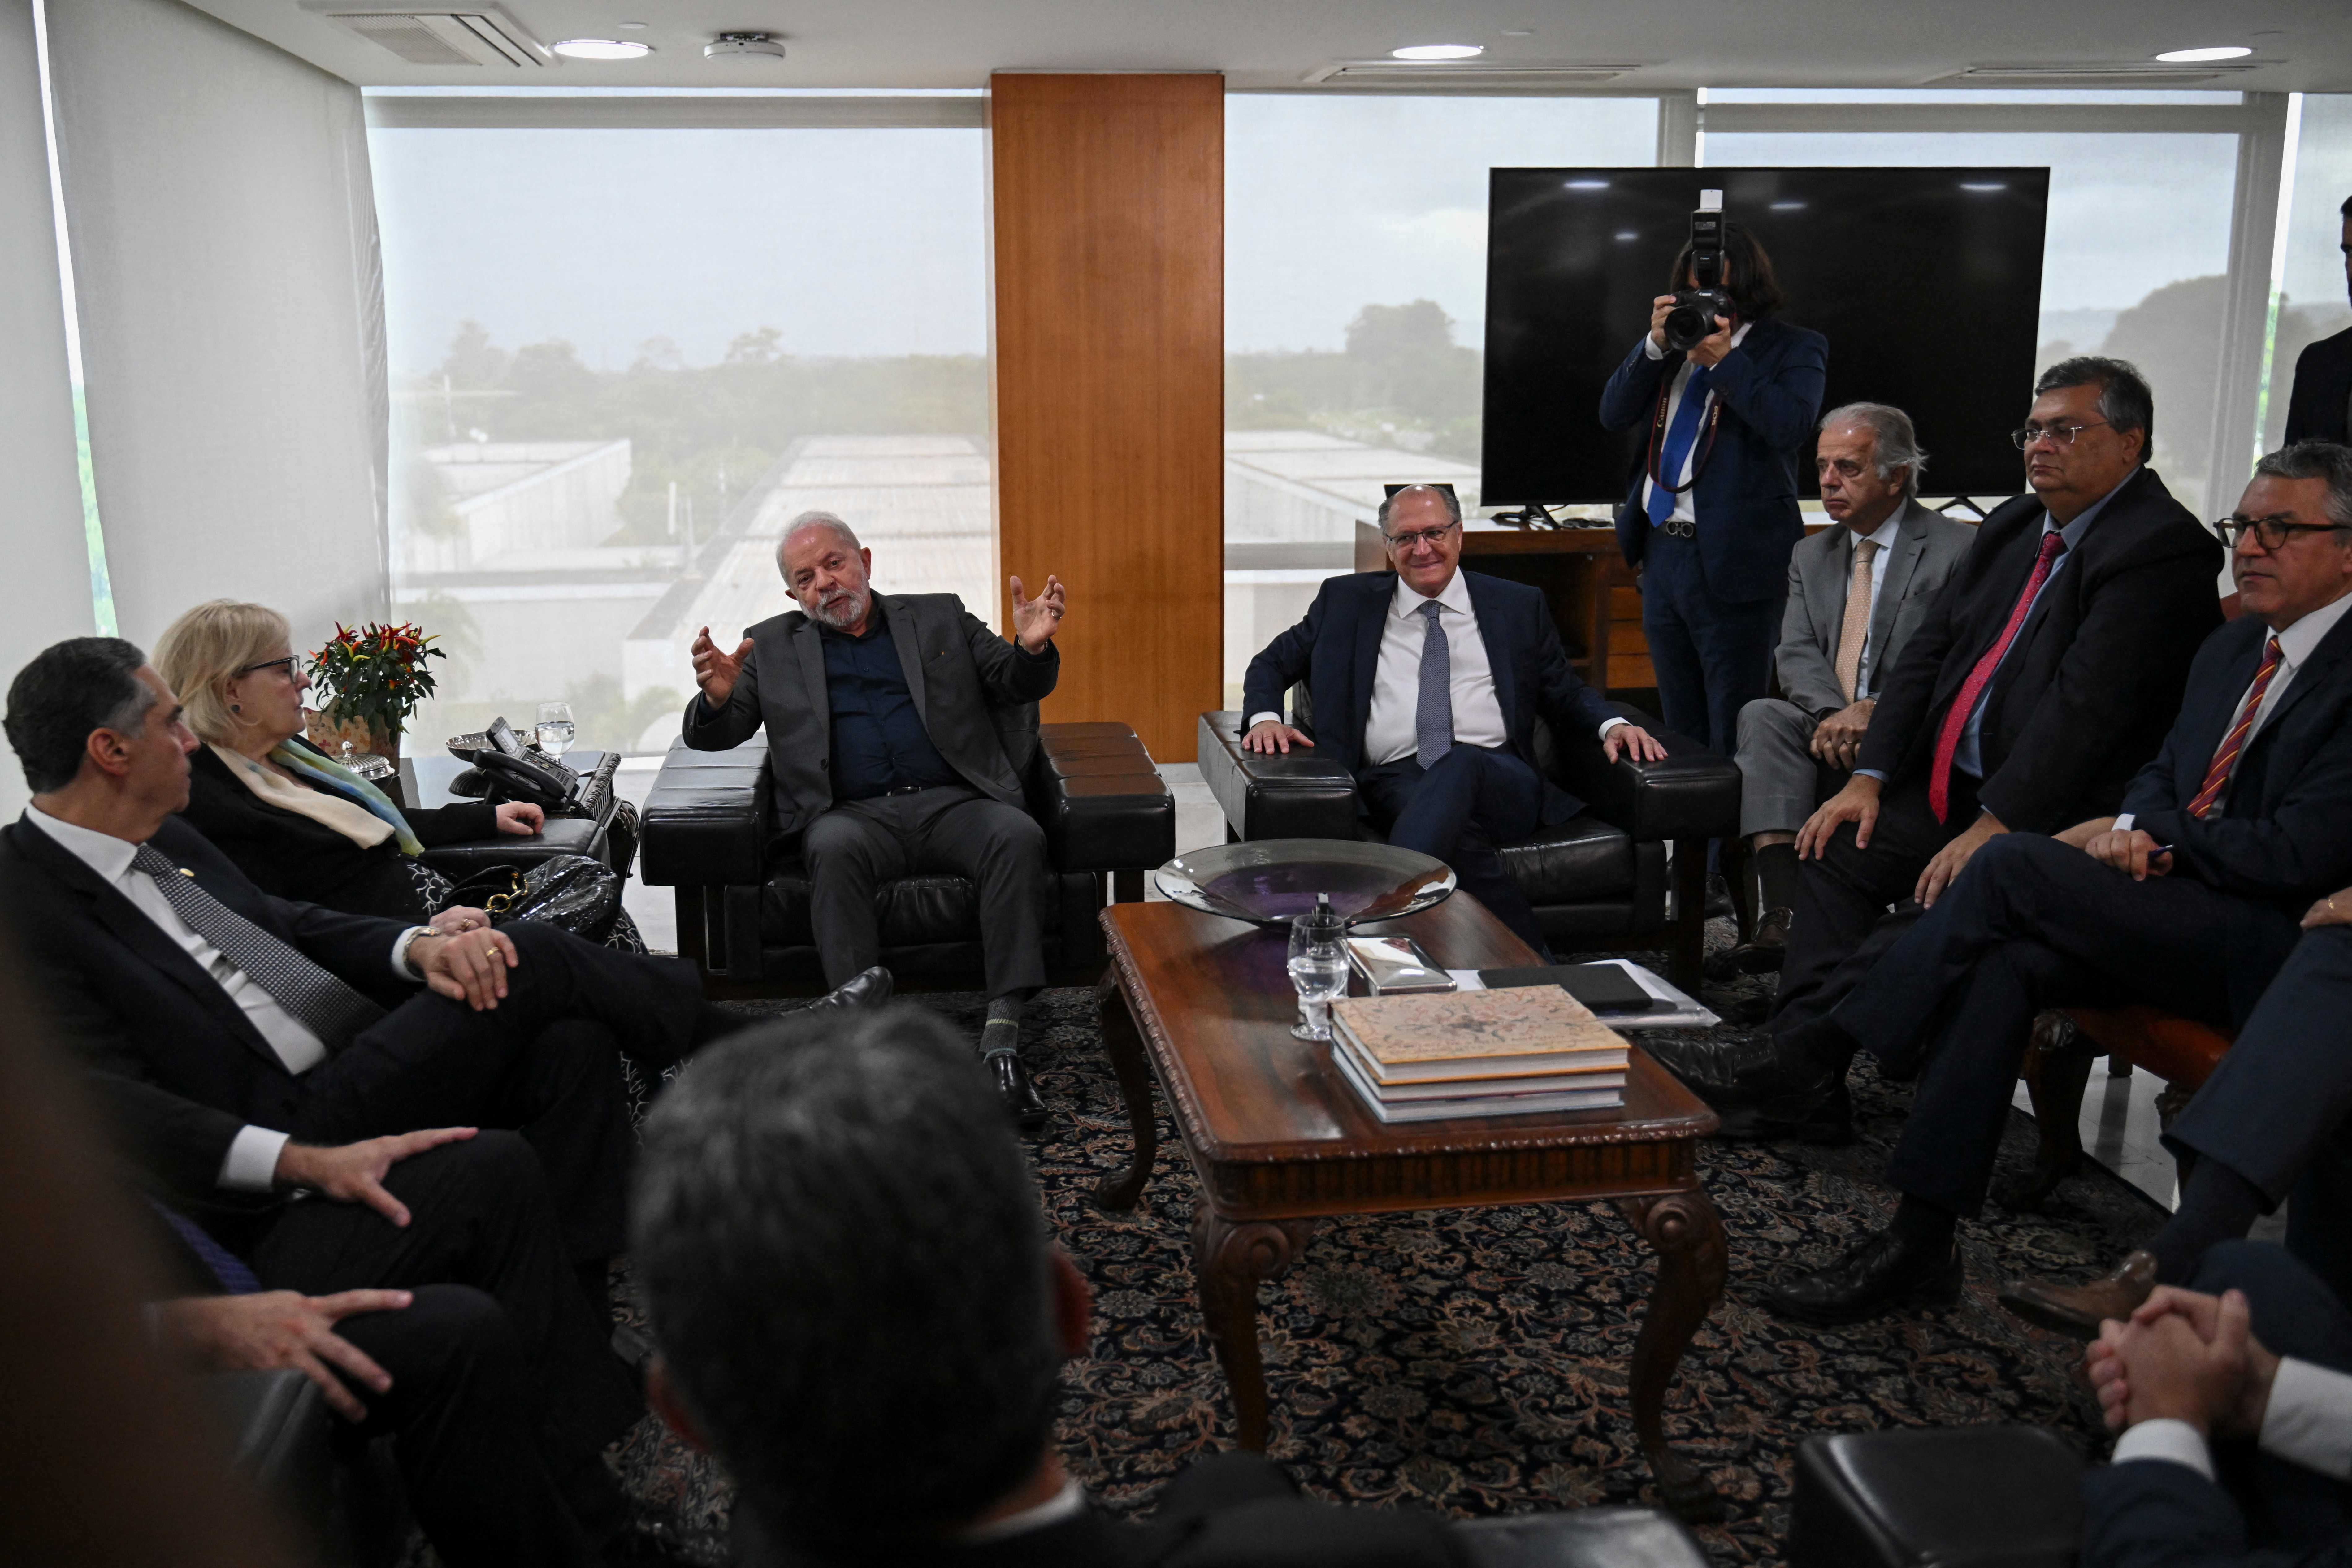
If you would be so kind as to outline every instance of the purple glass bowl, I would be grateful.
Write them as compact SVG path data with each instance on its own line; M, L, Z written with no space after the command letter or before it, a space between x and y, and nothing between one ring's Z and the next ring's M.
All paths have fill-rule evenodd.
M1314 908L1318 895L1328 894L1334 910L1349 924L1395 919L1432 907L1451 894L1457 883L1452 868L1433 858L1384 844L1320 839L1273 839L1217 846L1181 855L1154 872L1159 889L1170 900L1207 913L1264 925L1284 925Z

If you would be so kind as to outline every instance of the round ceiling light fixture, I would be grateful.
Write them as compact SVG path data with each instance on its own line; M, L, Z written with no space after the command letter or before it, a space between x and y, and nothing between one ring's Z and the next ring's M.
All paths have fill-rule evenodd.
M2158 62L2175 64L2207 63L2245 58L2254 51L2248 46L2218 46L2171 50L2157 54L2154 58Z
M1483 46L1461 44L1431 44L1401 47L1391 51L1391 58L1401 60L1421 62L1451 61L1475 58L1485 53Z
M549 47L555 54L569 58L591 61L622 61L640 58L653 52L651 46L635 40L583 37L557 41Z

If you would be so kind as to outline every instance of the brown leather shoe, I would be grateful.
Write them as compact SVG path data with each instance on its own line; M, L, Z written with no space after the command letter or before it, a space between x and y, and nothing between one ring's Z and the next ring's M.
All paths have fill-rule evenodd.
M2156 1283L2157 1258L2147 1250L2134 1250L2107 1276L2085 1284L2068 1286L2029 1280L2013 1280L1999 1293L2001 1306L2032 1322L2088 1341L2097 1337L2103 1321L2126 1319L2150 1296Z

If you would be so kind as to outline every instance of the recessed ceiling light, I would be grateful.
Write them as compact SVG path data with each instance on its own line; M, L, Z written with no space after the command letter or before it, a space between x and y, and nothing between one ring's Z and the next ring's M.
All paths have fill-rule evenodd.
M2243 58L2254 52L2249 46L2219 46L2172 50L2157 54L2153 58L2161 63L2205 63Z
M554 53L569 58L595 61L617 61L641 58L653 51L651 46L638 41L583 37L562 40L549 46Z
M1592 178L1580 178L1565 182L1565 188L1579 191L1597 191L1608 189L1611 183L1605 179Z
M1391 51L1392 58L1412 61L1448 61L1475 58L1484 53L1484 46L1458 44L1432 44L1401 47Z

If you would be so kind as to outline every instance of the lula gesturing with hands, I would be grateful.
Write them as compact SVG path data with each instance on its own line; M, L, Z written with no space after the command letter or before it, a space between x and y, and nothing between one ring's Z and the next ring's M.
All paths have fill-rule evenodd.
M1023 582L1016 574L1009 578L1013 628L1016 642L1030 653L1041 653L1056 631L1066 610L1066 589L1056 575L1048 574L1043 592L1034 598L1025 597Z

